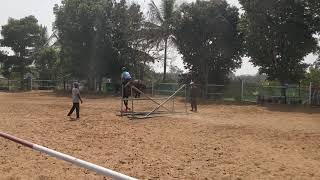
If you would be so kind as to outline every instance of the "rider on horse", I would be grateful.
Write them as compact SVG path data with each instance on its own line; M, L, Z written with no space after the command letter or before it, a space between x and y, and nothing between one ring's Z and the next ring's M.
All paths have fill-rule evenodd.
M123 67L122 70L121 78L123 87L123 92L122 92L124 100L125 108L126 106L126 111L130 110L130 108L128 106L128 100L130 93L128 91L128 84L131 80L132 78L130 74L127 70L126 67Z

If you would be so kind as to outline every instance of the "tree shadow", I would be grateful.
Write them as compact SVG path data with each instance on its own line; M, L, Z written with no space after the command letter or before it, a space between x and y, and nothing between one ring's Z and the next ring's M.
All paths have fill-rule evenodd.
M87 99L99 99L111 97L120 97L120 95L111 93L97 92L91 92L85 91L81 91L81 96L86 98ZM53 91L52 94L56 97L71 97L72 94L70 89L70 91L58 90L60 91Z
M296 113L315 114L320 114L320 106L314 106L298 104L297 105L283 104L275 104L267 103L261 104L253 102L230 101L209 101L199 100L198 103L198 105L211 105L238 106L255 106L265 108L270 111L277 112Z
M238 101L232 101L216 100L199 100L197 101L198 105L229 105L244 106L257 105L257 103L252 102L248 102L242 101L244 102ZM188 103L190 103L189 100Z
M279 112L283 112L290 113L290 112L294 113L299 112L297 113L314 114L320 114L320 107L305 105L297 105L273 104L265 104L263 105L259 105L257 106L265 107L267 110L272 111Z

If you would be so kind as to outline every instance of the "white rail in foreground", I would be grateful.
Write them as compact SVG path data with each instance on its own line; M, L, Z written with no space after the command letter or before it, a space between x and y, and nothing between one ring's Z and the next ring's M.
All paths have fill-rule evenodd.
M114 171L94 164L80 159L78 159L69 155L64 154L47 148L36 144L31 143L8 134L1 132L0 133L0 137L2 137L30 148L44 153L57 158L71 163L76 165L96 172L107 177L110 177L117 180L138 180L136 179L131 177Z

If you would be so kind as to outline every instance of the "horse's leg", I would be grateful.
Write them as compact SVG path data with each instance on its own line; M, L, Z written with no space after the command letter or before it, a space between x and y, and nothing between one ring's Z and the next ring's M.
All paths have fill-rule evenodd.
M126 109L125 110L126 112L131 109L128 107L128 99L130 95L129 89L130 91L129 86L127 86L123 88L123 98L127 99L125 100L123 100L123 102L125 106ZM127 84L126 82L125 84Z
M128 109L128 100L124 100L124 104L126 108L126 112Z

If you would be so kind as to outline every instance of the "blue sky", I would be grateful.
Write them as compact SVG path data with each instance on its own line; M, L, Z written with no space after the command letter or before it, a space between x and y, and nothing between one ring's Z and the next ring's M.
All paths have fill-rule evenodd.
M62 0L1 0L0 13L0 26L6 24L9 17L16 18L21 18L30 15L34 15L39 21L39 23L44 25L48 27L50 33L52 28L52 24L55 18L53 14L53 8L54 4L60 3ZM237 75L248 74L257 74L257 68L253 67L248 58L244 58L242 67L235 72ZM177 67L183 68L183 65L180 54L179 56L176 51L172 50L170 54L173 64L179 66ZM130 0L141 4L145 13L148 4L151 0ZM306 58L306 62L311 63L317 58L313 55L310 55ZM230 4L236 6L240 8L240 4L239 4L238 0L227 0ZM156 70L161 72L163 67L161 63L153 65ZM194 0L177 0L178 3L185 2L191 2ZM161 0L153 0L158 4Z

